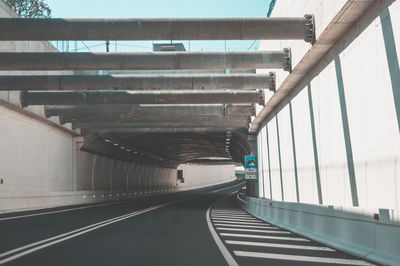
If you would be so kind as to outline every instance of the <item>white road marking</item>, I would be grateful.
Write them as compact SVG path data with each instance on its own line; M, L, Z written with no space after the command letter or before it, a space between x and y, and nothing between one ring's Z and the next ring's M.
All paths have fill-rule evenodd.
M242 211L230 212L224 211L220 211L214 210L210 212L212 213L210 214L219 214L234 215L250 215L249 213Z
M248 221L253 222L264 223L264 221L259 220L255 219L243 218L225 217L220 217L212 216L213 220L216 219L221 219L237 221Z
M0 221L10 220L37 216L50 214L66 212L70 212L71 211L85 209L99 207L111 205L115 205L127 202L125 201L116 201L118 202L113 202L100 204L94 205L85 206L73 208L64 209L60 210L43 212L15 216L9 217L0 218ZM215 191L216 192L220 191L222 190L217 190L219 191ZM215 193L214 192L209 192L211 193ZM142 193L141 191L140 194Z
M215 231L210 218L210 211L213 204L211 204L207 210L206 215L206 219L209 230L212 236L220 251L224 257L229 266L238 266L238 264L227 249L219 237L216 231Z
M115 202L102 204L86 206L74 208L65 209L53 211L43 212L16 216L0 218L0 221L16 219L24 218L29 217L44 215L57 213L68 212L76 210L99 207L118 204L125 203L120 201L119 202Z
M137 211L132 213L111 219L82 228L60 235L50 238L19 248L0 254L0 258L5 256L16 252L24 249L28 247L37 246L2 260L0 260L0 264L2 264L16 259L44 248L72 238L89 232L108 225L124 220L149 211L160 208L167 204L163 204L146 209L141 211Z
M242 218L226 217L214 216L210 217L214 220L216 219L223 220L227 220L240 221L257 222L263 223L265 222L256 219Z
M260 225L264 224L264 223L256 221L243 221L231 219L213 219L214 222L223 222L230 223L245 224L256 225Z
M0 260L0 264L3 264L39 250L56 244L89 232L108 225L121 221L125 220L138 215L144 213L164 207L173 204L197 198L204 196L205 195L198 195L200 196L195 196L184 199L168 202L164 204L154 206L141 210L133 212L113 218L87 226L65 233L33 243L11 250L0 254L0 258L10 255L22 250L26 250L22 252L6 258L2 260ZM226 188L210 191L209 194L218 192L223 190L227 190L235 187L239 185L235 185Z
M240 219L253 220L260 221L256 218L243 216L235 216L219 215L211 215L212 218L227 218Z
M224 223L220 222L222 223L214 223L215 226L231 227L240 228L258 228L265 229L278 230L282 230L279 228L268 225L246 225L228 224Z
M270 243L258 242L240 241L232 240L227 240L226 243L230 245L239 245L248 246L269 247L282 248L291 249L312 250L319 251L323 251L336 252L335 250L327 247L309 246L299 245Z
M235 256L240 256L258 258L272 259L285 260L305 262L331 263L335 264L350 265L374 265L363 260L349 259L334 258L324 257L303 256L295 255L281 254L267 253L255 252L239 251L234 251Z
M215 214L226 215L249 215L248 213L242 212L220 212L212 211L211 214Z
M234 228L221 227L217 227L217 230L224 231L231 231L248 232L256 232L261 233L278 234L291 234L290 232L286 231L267 230L253 229Z
M222 233L219 235L224 236L234 237L245 238L250 238L269 239L280 240L299 241L303 241L307 242L311 240L309 240L304 238L288 237L283 237L271 236L261 235L245 234L227 233Z
M213 215L212 213L211 217L222 218L227 218L242 219L254 220L258 220L259 221L257 218L246 216L236 216L220 215L215 214Z
M217 217L211 216L212 220L221 220L232 221L249 222L261 223L264 224L264 223L258 220L249 219L237 218L229 218L221 217Z

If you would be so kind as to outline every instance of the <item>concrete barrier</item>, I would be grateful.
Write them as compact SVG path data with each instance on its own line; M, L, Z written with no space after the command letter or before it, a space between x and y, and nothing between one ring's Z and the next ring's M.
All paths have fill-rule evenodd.
M400 213L398 210L380 209L371 209L355 207L343 207L285 202L274 201L266 199L260 199L246 196L241 194L237 196L237 203L245 210L256 217L275 225L281 227L342 251L355 255L374 262L386 265L400 265Z

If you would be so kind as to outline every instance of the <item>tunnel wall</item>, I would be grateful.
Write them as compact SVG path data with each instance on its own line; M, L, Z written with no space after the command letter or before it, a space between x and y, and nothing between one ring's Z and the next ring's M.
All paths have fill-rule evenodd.
M291 101L291 109L288 104L261 132L258 138L261 173L260 193L263 197L277 201L297 202L297 188L299 203L319 204L317 179L321 184L321 203L325 205L354 206L350 186L350 177L355 179L359 207L374 208L400 209L400 91L398 48L400 44L400 3L396 1L385 10L357 37ZM325 1L321 0L299 1L278 0L272 13L272 17L302 16L307 13L315 14L317 38L347 1ZM260 49L267 50L291 47L293 55L293 67L297 64L310 47L308 43L296 41L266 41L260 43ZM277 85L281 84L288 74L282 71L277 71ZM296 189L296 171L298 184ZM268 151L271 158L268 162Z
M8 108L0 104L0 181L0 213L45 208L68 205L110 201L135 198L157 194L175 192L206 187L234 180L234 165L214 166L203 166L199 165L181 166L185 173L185 183L177 182L177 170L173 168L162 168L155 165L149 165L118 160L106 156L80 151L80 138L74 137L71 133L44 123Z
M210 186L234 180L234 165L217 166L185 165L180 166L180 169L184 169L185 183L177 182L177 169L171 168L162 168L157 166L118 160L101 155L79 151L80 143L77 138L66 131L59 129L0 105L0 178L2 182L0 186L0 213L77 204L90 203L135 198L157 194L182 191Z

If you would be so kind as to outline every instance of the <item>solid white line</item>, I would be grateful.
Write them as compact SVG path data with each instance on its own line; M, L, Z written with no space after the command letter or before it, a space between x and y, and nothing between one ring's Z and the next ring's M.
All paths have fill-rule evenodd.
M279 228L267 225L264 226L260 225L246 225L228 224L224 223L220 222L222 223L214 223L215 226L231 227L240 228L258 228L265 229L278 230L282 230Z
M212 209L211 214L215 213L222 214L229 214L244 215L250 215L250 214L242 210L238 211L223 211L213 210Z
M72 211L77 210L92 208L105 206L121 204L125 203L132 199L127 199L125 200L121 202L121 201L106 203L94 205L71 208L53 211L42 212L16 216L0 218L0 221L10 220L36 216L51 214L57 213L68 212ZM217 192L222 190L218 190L216 191L209 192L212 193ZM236 186L232 186L228 188L231 188Z
M33 243L11 250L0 254L0 258L17 252L28 248L32 248L25 251L9 257L0 261L0 265L1 264L5 263L47 247L83 234L97 229L105 226L111 224L127 219L138 215L144 213L154 210L176 203L185 201L204 196L205 195L195 196L184 199L168 202L164 204L153 206L148 208L123 215L100 222L87 226L65 233L46 239ZM210 191L209 194L217 192L224 190L230 189L238 185L234 185L226 188Z
M257 218L249 216L245 216L233 215L227 215L215 214L211 214L212 217L230 218L238 218L249 219L258 220Z
M213 220L213 222L216 223L226 223L231 224L248 225L268 225L266 224L261 223L247 222L231 221L222 220L218 219Z
M213 209L211 212L211 213L216 212L232 213L248 213L244 211L245 210L239 209L229 209L231 210L225 209Z
M211 204L207 210L206 215L207 224L210 232L212 236L220 251L224 257L228 265L238 266L238 264L227 249L223 243L220 239L213 226L210 217L210 210L213 204Z
M300 245L286 244L267 243L261 242L253 242L245 241L227 240L226 243L232 245L254 246L263 247L268 247L281 248L292 249L311 250L320 251L324 251L335 252L335 250L327 247L309 246Z
M310 240L302 238L288 237L281 237L273 236L259 235L245 234L227 233L222 233L219 235L224 236L226 236L244 238L250 238L269 239L281 240L298 241L310 241Z
M51 214L65 212L69 212L71 211L84 209L91 208L106 206L110 205L114 205L123 203L125 202L111 202L113 203L109 203L94 205L86 206L74 208L65 209L53 211L43 212L16 216L0 218L0 221L10 220L36 216Z
M242 212L222 212L212 211L211 214L215 214L228 215L249 215L248 213Z
M228 219L216 218L211 220L214 220L212 221L219 222L226 222L241 223L248 224L261 225L265 223L258 221L249 221L234 219Z
M213 220L216 219L223 219L237 221L243 220L244 221L256 222L260 223L264 223L266 222L256 219L243 218L227 217L218 217L212 216Z
M322 257L303 256L295 255L281 254L267 253L255 252L239 251L234 251L234 254L237 256L251 257L258 258L272 259L285 260L305 262L331 263L335 264L350 265L372 265L372 264L362 260L334 258Z
M217 230L224 231L231 231L248 232L257 232L262 233L279 234L291 234L290 232L286 231L267 230L252 229L234 228L221 227L217 227Z
M252 222L263 222L255 219L241 218L231 218L215 216L211 216L212 220L220 220L235 221Z
M92 226L87 226L85 230L80 229L76 230L63 234L66 237L61 237L59 236L40 241L32 244L26 246L35 246L35 247L9 257L0 261L0 265L1 264L14 260L18 258L34 252L47 247L67 240L72 238L89 232L108 225L133 217L142 213L148 212L150 211L164 206L162 205L157 206L153 207L140 211L125 215L113 219L109 219L112 221L97 223L100 224L96 226L90 225ZM0 255L2 257L12 253L9 250L8 254L4 253ZM25 247L20 247L22 248L15 249L13 253L20 250ZM47 242L47 243L37 246L38 242L44 243L42 242ZM56 240L48 242L49 240L57 238ZM75 231L77 233L71 233Z
M255 220L259 221L259 219L253 217L247 216L232 216L224 215L212 214L211 217L222 218L229 218L242 219L251 220Z

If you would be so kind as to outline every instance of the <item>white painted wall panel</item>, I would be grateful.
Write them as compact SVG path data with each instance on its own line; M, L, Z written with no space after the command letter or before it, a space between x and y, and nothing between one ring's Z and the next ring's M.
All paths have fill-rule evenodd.
M324 204L343 206L353 205L350 187L349 173L351 158L354 162L355 178L357 186L357 194L360 206L364 207L400 209L400 165L400 135L393 91L393 87L400 86L393 76L399 73L393 70L393 66L398 65L398 48L400 44L400 3L396 0L386 12L372 22L339 56L339 60L330 63L311 83L316 139L323 200ZM315 165L310 122L310 114L307 87L292 100L299 181L300 201L306 203L318 203ZM344 4L345 0L328 1L318 0L298 1L278 0L271 16L299 16L310 12L316 16L317 38ZM260 50L291 48L293 53L293 63L295 66L309 48L304 42L294 41L261 41ZM278 114L281 130L282 161L284 181L290 173L289 161L294 157L286 151L292 140L286 136L284 126L289 124L285 109ZM342 112L340 101L338 80L343 79L343 88L349 128L349 135L345 135ZM276 174L277 166L277 157L276 148L272 145L271 170ZM278 87L288 74L281 71L277 71ZM275 138L275 119L268 124L271 137ZM285 187L285 194L291 195L292 186ZM384 43L384 34L387 40L394 36L393 43ZM280 188L273 185L273 194L280 193ZM386 53L393 47L395 52ZM348 152L351 143L352 152ZM346 137L348 141L347 146L345 141Z

